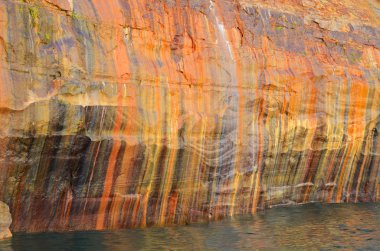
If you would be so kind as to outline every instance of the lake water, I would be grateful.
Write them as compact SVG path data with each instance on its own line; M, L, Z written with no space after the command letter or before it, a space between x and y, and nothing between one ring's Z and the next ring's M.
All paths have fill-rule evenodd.
M281 208L275 208L260 212L253 216L235 217L216 222L194 224L186 226L166 227L157 227L117 231L91 232L52 233L32 234L15 234L13 239L0 242L0 250L26 250L30 251L65 250L195 250L254 250L258 249L271 250L329 250L333 249L350 250L380 250L380 204L376 203L368 204L313 204Z

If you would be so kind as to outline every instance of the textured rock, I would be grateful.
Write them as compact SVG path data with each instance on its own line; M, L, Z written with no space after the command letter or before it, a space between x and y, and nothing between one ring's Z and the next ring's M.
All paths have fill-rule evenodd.
M9 211L9 207L4 203L0 201L0 240L6 239L12 237L12 233L10 232L9 228L12 222L12 220L11 215Z
M10 205L14 231L36 231L121 228L159 224L173 224L220 218L228 215L248 213L274 205L311 202L355 202L380 200L380 91L379 50L380 44L379 5L377 1L355 0L282 0L278 1L252 0L191 0L163 0L159 1L137 0L50 0L30 1L8 0L0 3L0 199Z

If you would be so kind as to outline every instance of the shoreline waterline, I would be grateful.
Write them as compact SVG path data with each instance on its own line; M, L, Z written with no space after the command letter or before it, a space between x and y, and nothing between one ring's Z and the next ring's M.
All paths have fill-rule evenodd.
M261 211L253 215L234 216L215 221L178 226L154 227L106 231L86 231L38 233L15 233L12 239L0 242L0 250L142 250L160 249L169 250L187 250L191 249L208 250L236 250L288 248L336 249L341 248L376 250L380 245L380 203L330 204L312 203L308 204L271 208L273 209Z

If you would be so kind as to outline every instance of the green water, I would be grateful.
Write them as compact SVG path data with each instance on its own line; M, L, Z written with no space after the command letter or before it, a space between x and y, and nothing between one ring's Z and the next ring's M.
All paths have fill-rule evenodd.
M380 204L340 204L326 205L316 204L266 210L253 216L236 217L216 222L173 227L137 229L118 231L92 232L52 233L34 234L15 234L14 238L0 243L0 250L26 250L30 251L61 250L258 250L329 250L333 249L350 250L380 250Z

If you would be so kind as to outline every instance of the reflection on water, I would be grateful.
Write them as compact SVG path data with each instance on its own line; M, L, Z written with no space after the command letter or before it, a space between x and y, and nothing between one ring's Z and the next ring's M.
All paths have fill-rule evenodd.
M380 204L343 204L325 205L317 204L271 209L252 216L237 217L216 222L173 227L138 229L118 231L94 232L51 233L35 234L16 234L12 240L0 242L0 250L106 250L233 250L276 249L280 248L285 249L309 250L340 249L380 250Z

